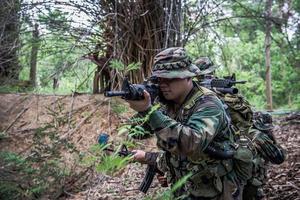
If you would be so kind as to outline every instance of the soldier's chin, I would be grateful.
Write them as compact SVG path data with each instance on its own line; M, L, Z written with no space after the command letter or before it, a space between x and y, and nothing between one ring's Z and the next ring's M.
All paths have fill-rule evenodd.
M173 99L171 94L169 93L163 93L164 98L167 100L172 100Z

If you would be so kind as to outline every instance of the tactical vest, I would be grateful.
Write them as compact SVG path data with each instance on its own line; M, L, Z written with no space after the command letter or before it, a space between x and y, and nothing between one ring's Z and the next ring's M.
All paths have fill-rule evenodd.
M232 172L233 164L231 159L224 160L220 160L212 158L208 155L204 153L201 157L196 160L191 160L185 156L179 155L175 155L165 152L160 159L161 163L167 168L167 177L169 182L174 183L192 171L192 175L186 183L183 188L180 189L179 194L192 194L193 196L204 197L214 197L220 194L223 190L222 177ZM213 95L215 96L214 92L202 87L198 87L196 93L189 99L187 101L181 109L180 112L180 116L173 118L184 125L188 120L190 116L194 113L195 106L199 100L199 99L209 95ZM232 141L219 141L220 146L228 148L232 145ZM225 131L223 132L229 131L229 127ZM226 133L220 133L221 135Z
M251 108L250 104L244 97L240 95L228 94L224 94L217 92L215 93L205 88L204 94L210 94L212 93L221 99L223 102L227 112L231 120L230 123L230 130L233 134L235 136L232 142L234 147L235 153L233 157L233 170L237 178L238 182L245 184L252 176L253 157L255 153L251 142L248 135L249 130L252 125L253 112Z
M222 184L221 177L228 175L233 181L233 179L238 182L246 182L251 177L252 167L252 152L247 145L241 144L237 144L232 137L232 141L214 142L221 146L226 151L234 148L236 152L233 159L214 159L205 153L198 161L194 160L188 160L187 158L180 156L175 156L168 153L164 154L165 158L162 158L167 166L169 172L170 172L168 177L170 182L175 182L189 172L193 172L193 176L189 179L185 185L185 189L194 196L209 197L213 197L222 192ZM217 96L214 92L203 87L198 86L198 90L185 104L182 111L182 116L186 117L176 120L184 124L193 113L195 105L199 99L209 95ZM231 134L240 134L240 132L236 133L229 127ZM241 116L234 119L241 119ZM250 116L246 114L242 116ZM213 139L218 141L218 138Z

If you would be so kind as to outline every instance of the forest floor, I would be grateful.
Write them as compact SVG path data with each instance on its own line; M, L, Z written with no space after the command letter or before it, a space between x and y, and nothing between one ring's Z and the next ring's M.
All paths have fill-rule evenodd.
M0 151L11 151L28 158L34 154L39 154L42 162L54 157L45 147L59 147L60 165L71 170L70 176L56 183L51 179L53 186L51 193L44 193L43 199L66 199L70 200L91 199L156 199L167 189L159 187L156 177L146 196L137 190L142 180L147 166L136 163L131 163L121 170L108 174L97 172L94 165L85 166L80 164L78 160L79 154L91 154L91 147L96 144L99 133L105 132L109 134L113 144L120 144L126 139L125 135L118 134L117 128L131 117L133 112L125 108L123 100L117 99L110 100L100 95L84 95L66 96L18 94L0 94ZM300 113L294 113L293 115L275 116L275 125L274 134L278 141L287 152L287 157L285 162L279 166L273 165L269 167L268 175L269 179L265 187L266 199L287 200L300 198ZM135 141L136 147L147 151L156 150L155 138ZM73 151L57 145L62 141L68 141L72 146ZM37 133L45 133L39 136L40 142L36 141ZM49 136L55 132L54 138Z

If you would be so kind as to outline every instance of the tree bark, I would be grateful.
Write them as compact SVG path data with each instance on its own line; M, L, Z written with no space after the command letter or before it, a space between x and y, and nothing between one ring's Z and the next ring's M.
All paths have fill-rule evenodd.
M38 24L36 24L35 23L34 28L32 35L33 39L32 44L31 54L30 67L30 80L31 86L35 87L36 85L36 77L37 63L37 59L39 44L39 35Z
M271 69L271 59L270 55L271 43L271 35L272 23L269 19L271 18L272 14L272 6L273 0L267 0L266 2L265 11L267 19L266 23L265 36L265 55L266 75L266 89L267 105L267 109L271 111L273 110L272 95L272 88Z
M19 79L20 66L19 65L17 53L20 45L19 44L20 21L19 12L20 8L20 4L19 0L1 0L0 3L0 83L2 84L13 83Z
M129 74L125 74L122 70L110 69L111 73L110 79L111 87L115 89L117 88L121 89L122 78L124 75L128 75L131 83L143 82L143 80L151 75L154 55L164 48L180 45L182 36L180 31L182 18L181 0L158 0L150 1L146 0L132 1L119 1L112 3L108 1L100 1L101 7L104 12L106 19L103 26L105 30L104 33L110 33L99 42L102 44L112 45L113 51L111 59L116 59L122 61L126 67L131 63L141 62L140 70L136 71L131 71ZM115 13L115 15L111 15L110 13Z

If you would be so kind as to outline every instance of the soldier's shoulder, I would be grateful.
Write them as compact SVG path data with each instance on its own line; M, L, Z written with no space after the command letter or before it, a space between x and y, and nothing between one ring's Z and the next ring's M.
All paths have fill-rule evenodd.
M194 96L194 104L202 106L201 105L209 106L210 104L212 107L212 108L217 106L218 107L224 107L224 105L221 99L212 91L208 89L203 87L199 87L199 89L195 95Z

